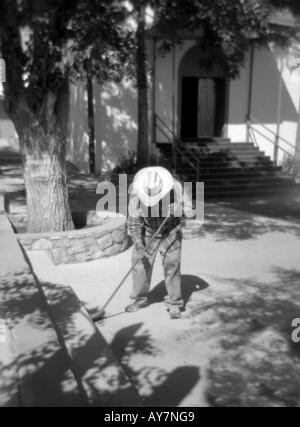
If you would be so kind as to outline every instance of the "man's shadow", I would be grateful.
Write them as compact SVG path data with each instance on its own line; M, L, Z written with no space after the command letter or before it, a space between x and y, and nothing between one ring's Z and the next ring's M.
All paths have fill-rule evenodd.
M202 279L197 276L191 275L182 275L181 278L182 290L182 294L184 302L184 307L185 307L191 296L194 292L202 291L209 287L209 284ZM159 303L164 301L167 294L166 286L164 281L161 281L149 294L148 300L150 304Z

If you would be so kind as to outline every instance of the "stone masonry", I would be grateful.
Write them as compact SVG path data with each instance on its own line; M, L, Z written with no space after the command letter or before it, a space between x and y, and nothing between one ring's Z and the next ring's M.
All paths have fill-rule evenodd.
M67 232L32 234L22 234L16 235L19 241L26 251L30 250L32 251L41 250L46 251L56 265L61 264L81 263L98 259L104 257L115 255L127 249L129 245L126 226L126 218L112 218L111 220L102 225L84 229Z

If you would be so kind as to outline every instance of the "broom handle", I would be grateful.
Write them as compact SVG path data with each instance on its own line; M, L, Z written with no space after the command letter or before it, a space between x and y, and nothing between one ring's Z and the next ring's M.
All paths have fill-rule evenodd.
M116 288L112 294L103 307L103 311L105 309L114 297L132 272L135 267L144 257L146 253L149 249L153 242L159 234L163 228L169 218L168 216L167 216L162 223L151 239L147 246L144 249L141 256L137 258L137 259L131 267L130 269ZM177 207L176 212L182 204L182 203Z

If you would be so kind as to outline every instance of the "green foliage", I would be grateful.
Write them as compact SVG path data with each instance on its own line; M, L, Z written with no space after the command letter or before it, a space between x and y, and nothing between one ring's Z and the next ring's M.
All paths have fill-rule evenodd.
M288 7L295 13L300 13L299 1L289 0L178 0L166 0L162 2L156 2L158 19L157 20L159 26L163 32L167 31L175 41L179 42L182 31L196 32L203 28L205 36L203 40L204 45L215 52L215 58L220 64L228 76L235 77L244 63L246 53L251 45L264 45L271 40L282 44L290 38L290 32L270 24L269 17L276 8ZM171 46L164 45L165 50Z
M67 80L85 79L88 73L96 77L101 82L107 79L120 79L123 71L122 67L128 47L128 39L122 25L127 12L122 3L109 0L27 0L13 1L9 0L2 0L0 6L0 35L1 51L9 70L6 88L6 93L11 101L21 97L26 100L27 106L34 112L39 111L45 96L49 91L57 95Z
M118 165L113 169L112 173L117 174L123 174L134 175L137 171L137 165L136 163L137 161L135 152L129 151L128 153L121 158L120 159Z
M281 9L285 8L290 9L291 12L297 15L299 15L300 13L300 4L299 0L270 0L270 4L276 8Z
M133 151L128 151L128 153L122 157L117 165L112 171L113 174L120 174L125 173L132 176L136 173L139 169L137 165L137 154ZM149 166L161 166L165 167L169 170L170 165L167 159L163 158L160 154L156 155L152 154L149 162Z
M300 181L300 161L291 154L292 155L285 155L282 163L282 167L284 171L292 176L299 185Z
M284 41L291 35L269 25L268 18L275 8L289 7L293 13L300 13L300 1L294 0L131 0L132 8L128 10L120 0L2 0L0 4L0 41L2 54L7 62L8 76L8 90L11 97L18 97L21 91L26 97L33 111L39 108L46 92L50 91L57 92L66 79L85 79L87 74L93 75L101 82L108 80L120 80L125 74L134 81L136 80L136 57L137 47L136 32L124 24L129 16L137 20L140 7L148 4L155 9L155 22L162 31L167 29L169 36L179 43L181 31L197 31L202 27L205 32L204 43L216 52L216 57L228 75L235 76L243 64L248 47L253 44L261 45L271 40ZM167 49L171 46L163 45Z

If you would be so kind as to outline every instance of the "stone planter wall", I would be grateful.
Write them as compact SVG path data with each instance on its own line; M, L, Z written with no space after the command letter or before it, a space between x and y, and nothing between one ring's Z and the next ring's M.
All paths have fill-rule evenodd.
M128 248L129 243L127 234L126 221L126 217L120 217L116 218L112 218L103 225L68 232L52 233L30 234L18 234L17 238L25 250L42 250L47 252L55 264L66 264L86 262L118 254Z

